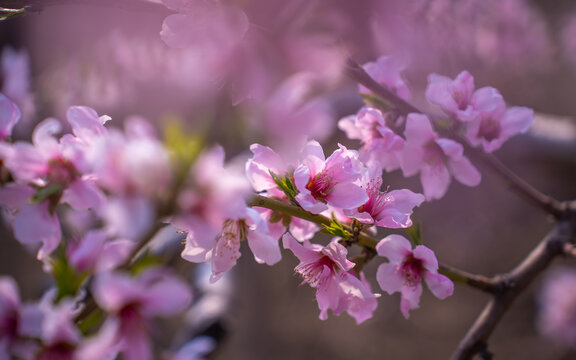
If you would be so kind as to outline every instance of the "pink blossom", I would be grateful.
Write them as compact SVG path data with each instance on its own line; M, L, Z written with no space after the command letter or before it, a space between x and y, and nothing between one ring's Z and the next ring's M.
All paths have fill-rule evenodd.
M395 93L404 100L409 100L411 96L411 92L401 73L403 71L404 67L398 60L392 57L385 56L381 56L374 62L369 62L363 65L363 67L368 74L376 81L387 87L387 88ZM371 91L360 85L358 90L361 92L367 93Z
M1 93L0 94L0 141L4 141L7 137L11 135L13 126L20 120L21 114L20 110L17 105L10 100L10 99Z
M453 80L447 77L435 74L431 74L428 78L428 85L426 89L426 97L429 102L442 108L445 112L454 116L460 121L466 122L471 120L473 114L472 103L472 97L475 89L474 82L474 78L467 71L463 71Z
M369 106L365 106L355 115L349 116L342 119L338 122L338 126L341 130L345 131L348 138L360 140L363 145L359 152L360 159L368 167L377 167L389 172L399 168L400 166L400 152L404 145L404 139L396 134L386 124L384 116L378 109Z
M300 72L291 76L278 85L264 102L261 110L262 115L253 117L261 119L254 125L265 133L267 140L283 153L287 149L294 148L294 144L304 143L308 139L313 138L321 141L326 139L333 131L333 110L327 98L319 95L320 90L326 88L328 79L316 73Z
M285 194L278 187L271 174L272 173L280 177L289 176L289 169L293 167L293 164L287 163L282 157L269 147L258 144L252 144L250 147L253 156L247 160L245 169L247 178L256 192L266 192L268 196L275 197L284 198Z
M382 192L380 190L382 182L381 178L377 178L368 182L366 186L366 191L369 197L368 201L356 209L349 211L345 211L345 214L363 223L390 228L404 228L412 226L412 222L410 218L413 211L414 207L419 206L425 199L423 195L415 193L407 189L395 190Z
M328 205L336 208L349 209L358 207L368 200L365 190L355 183L362 176L362 166L358 158L357 152L347 149L343 145L326 159L320 144L315 141L309 141L302 152L303 160L294 172L294 182L300 193L295 198L303 208L313 213L319 213L328 209Z
M150 346L148 333L150 329L148 322L152 317L161 316L172 316L184 311L191 302L191 293L187 284L173 275L161 269L150 269L137 277L133 277L120 273L104 273L97 276L94 284L93 291L96 302L105 310L110 312L112 316L103 327L102 343L95 343L106 349L118 348L127 360L141 360L152 359L152 351ZM90 347L81 349L81 353L89 353ZM99 353L103 349L96 349Z
M294 270L303 278L303 283L307 283L316 290L316 297L320 311L319 319L326 320L330 309L337 315L344 311L348 312L359 324L371 317L377 305L376 295L371 292L370 287L363 276L360 280L349 272L355 265L346 258L347 254L346 248L338 243L336 239L332 241L326 246L315 244L306 243L302 245L295 240L288 232L283 237L284 247L291 250L301 262Z
M39 346L34 342L30 340L33 338L40 338L42 331L42 313L36 304L22 304L20 298L17 285L13 278L2 276L0 279L0 360L8 360L14 358L20 358L31 359Z
M405 131L406 143L402 155L402 169L404 176L412 176L420 171L420 178L424 191L427 200L438 199L444 196L453 176L460 182L468 186L477 186L482 178L478 171L463 154L463 146L452 140L439 137L433 129L426 115L413 113L408 115Z
M181 254L183 258L192 262L206 262L212 265L212 273L211 281L216 281L235 265L237 260L240 256L240 242L246 240L257 262L272 265L279 261L281 256L277 238L270 234L267 223L262 219L257 211L246 206L245 198L248 194L248 184L240 173L234 169L224 167L224 153L222 147L215 147L198 158L192 169L191 175L196 189L183 194L180 200L181 210L171 222L174 226L187 232L185 247Z
M250 146L253 156L246 162L246 175L255 191L264 193L268 196L287 201L287 196L278 187L272 177L271 172L280 177L292 178L291 169L294 167L285 160L271 148L258 144L254 144ZM278 234L277 239L286 231L286 224L289 228L289 231L300 241L311 239L319 228L313 223L297 218L274 212L272 210L256 207L256 209L267 223L271 234Z
M466 137L473 146L481 146L485 152L492 152L500 148L506 140L517 134L526 132L532 124L534 120L534 115L533 110L525 107L513 107L506 109L505 103L497 89L486 87L477 90L472 99L472 105L476 113L472 121L467 125L466 132Z
M558 343L568 347L576 347L576 271L572 268L558 268L546 276L539 298L540 302L540 310L537 321L538 329L542 335Z
M422 280L424 280L430 290L436 297L443 299L453 294L454 286L452 281L444 275L438 274L438 263L433 251L422 245L418 245L413 250L410 241L400 235L392 234L381 240L376 247L378 255L388 258L389 262L380 265L377 270L377 280L381 288L389 294L400 292L402 296L401 301L401 311L405 318L409 318L409 311L419 307L419 302L422 291Z
M110 240L106 233L101 230L93 230L88 232L77 242L69 242L67 249L68 261L77 271L90 273L110 270L122 264L128 257L134 245L133 241L120 239Z

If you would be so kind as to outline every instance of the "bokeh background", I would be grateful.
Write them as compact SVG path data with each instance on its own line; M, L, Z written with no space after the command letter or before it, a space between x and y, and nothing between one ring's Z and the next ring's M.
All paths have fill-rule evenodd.
M532 107L539 114L534 131L510 141L496 154L505 164L538 189L560 200L576 199L576 6L569 0L401 1L274 1L249 0L230 2L246 12L251 26L239 51L215 62L202 47L169 48L160 37L163 20L173 12L156 2L117 0L118 6L71 1L44 7L31 14L0 23L0 48L26 52L30 65L29 87L22 95L24 117L15 130L15 139L27 139L35 123L50 116L63 119L67 106L84 104L112 117L112 127L131 115L143 116L161 128L166 121L180 119L189 130L202 134L208 143L222 143L230 157L245 154L250 143L259 142L285 149L296 146L304 130L333 150L337 142L357 146L336 129L337 119L355 112L361 104L354 83L339 74L342 61L349 55L361 63L374 60L381 55L393 55L406 64L405 76L410 83L416 105L424 107L423 92L428 74L434 72L453 77L465 68L475 76L476 85L498 87L509 104ZM447 359L488 300L488 295L458 284L454 295L442 302L425 292L419 309L406 321L399 312L399 296L383 295L373 318L358 326L346 314L320 321L313 291L292 272L297 261L288 251L277 266L257 265L246 250L235 271L227 275L231 288L228 308L219 320L224 336L212 359ZM514 268L551 228L552 220L510 191L501 180L484 168L482 185L470 189L454 182L445 198L423 205L415 211L414 221L422 224L424 242L434 249L440 261L470 272L492 275ZM517 301L494 332L488 347L499 359L573 359L576 352L538 334L537 321L542 276ZM0 274L16 277L24 299L36 299L50 283L42 274L40 264L10 234L5 223L1 226ZM383 179L392 188L421 189L416 178L405 179L396 171ZM374 288L377 261L365 269ZM553 266L576 266L573 259L558 259ZM10 75L0 72L0 80Z

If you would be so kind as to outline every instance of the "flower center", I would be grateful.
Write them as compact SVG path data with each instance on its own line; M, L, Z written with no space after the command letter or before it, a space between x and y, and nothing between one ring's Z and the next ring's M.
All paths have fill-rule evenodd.
M326 197L332 190L336 184L332 177L328 173L324 172L317 173L317 175L310 179L306 187L311 193L312 196L317 200L325 202Z
M482 119L478 132L478 136L483 138L488 141L492 141L496 139L500 136L501 131L501 127L499 121L491 117Z
M421 260L416 258L411 254L405 260L400 266L399 269L405 280L405 284L410 286L414 286L418 284L421 280L422 274L426 271Z
M311 287L316 288L320 285L320 288L327 278L323 275L324 267L326 266L332 271L335 267L335 263L327 256L323 256L315 261L309 263L305 263L298 265L294 270L303 278L304 282L309 283Z

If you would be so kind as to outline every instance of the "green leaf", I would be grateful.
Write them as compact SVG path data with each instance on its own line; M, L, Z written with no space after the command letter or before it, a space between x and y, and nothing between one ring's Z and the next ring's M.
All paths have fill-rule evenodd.
M63 190L62 186L61 185L57 183L53 183L39 189L37 191L32 197L30 200L31 203L36 204L42 202L55 195L60 194Z
M291 201L295 202L295 197L299 192L295 185L293 181L293 174L289 173L283 176L278 175L271 171L269 171L272 178L281 191L282 190Z
M339 237L346 240L351 238L353 236L352 235L349 231L344 228L343 224L342 224L333 216L331 220L329 225L327 225L323 224L324 228L322 231L323 232Z
M165 127L164 134L164 140L166 147L172 156L172 159L177 166L179 174L187 174L189 168L202 150L203 144L202 138L196 134L187 133L182 126L181 122L176 119L170 119Z
M65 255L61 254L52 259L52 275L55 281L57 288L57 293L55 301L56 303L65 297L70 296L75 296L79 290L87 276L87 274L78 272L69 264ZM63 251L59 252L63 254Z

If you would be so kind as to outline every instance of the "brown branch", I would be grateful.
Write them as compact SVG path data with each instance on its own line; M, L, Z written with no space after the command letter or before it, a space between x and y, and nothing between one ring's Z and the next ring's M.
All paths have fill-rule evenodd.
M475 354L485 352L488 339L499 322L517 297L541 272L547 268L554 258L563 253L564 246L573 241L576 236L576 212L572 218L559 222L552 230L515 269L508 273L497 277L501 291L494 294L492 298L467 333L450 359L455 360L461 360L472 359Z

